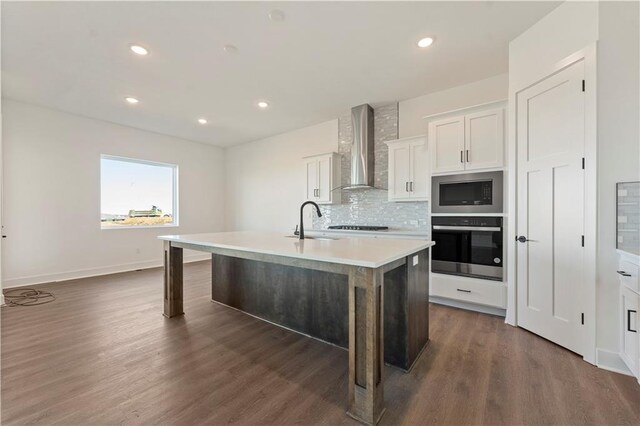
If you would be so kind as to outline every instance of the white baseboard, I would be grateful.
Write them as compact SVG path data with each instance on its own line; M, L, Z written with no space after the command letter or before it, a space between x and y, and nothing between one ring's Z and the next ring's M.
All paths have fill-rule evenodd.
M597 367L610 371L626 375L633 376L632 372L629 369L625 363L620 356L619 353L597 348L596 351L596 363Z
M163 260L153 260L151 261L137 262L97 268L93 268L66 272L24 277L4 280L3 285L4 289L16 287L71 280L111 274L145 269L149 269L163 266ZM207 253L191 255L184 257L184 263L187 263L211 259L211 255ZM4 302L4 298L0 299Z
M505 317L506 313L505 309L481 305L474 304L461 301L458 301L451 299L434 296L430 296L429 301L433 303L457 308L462 309L474 311L487 314Z

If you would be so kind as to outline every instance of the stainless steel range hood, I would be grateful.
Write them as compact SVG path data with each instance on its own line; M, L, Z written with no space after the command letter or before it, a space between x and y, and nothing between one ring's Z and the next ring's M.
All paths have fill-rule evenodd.
M351 113L353 133L353 139L351 149L351 177L350 184L342 189L365 189L374 187L374 115L372 107L368 104L364 104L359 106L352 108Z

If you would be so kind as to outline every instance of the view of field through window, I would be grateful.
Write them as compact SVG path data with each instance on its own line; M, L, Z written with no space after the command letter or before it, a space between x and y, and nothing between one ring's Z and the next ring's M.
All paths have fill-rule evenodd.
M142 226L176 225L175 198L176 167L172 165L161 164L107 156L101 156L101 224L102 228Z

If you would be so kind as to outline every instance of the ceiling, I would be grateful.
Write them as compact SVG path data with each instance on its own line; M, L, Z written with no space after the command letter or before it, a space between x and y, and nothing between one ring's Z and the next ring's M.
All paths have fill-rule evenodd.
M557 6L558 2L498 2L70 2L2 2L2 90L5 97L182 138L222 146L246 142L332 119L346 112L352 106L364 103L379 104L414 97L506 72L508 61L508 42ZM141 58L127 48L134 42L149 48L150 54ZM437 38L431 48L419 49L415 42L426 35ZM269 12L275 9L284 12L284 21L269 20ZM255 105L258 100L268 100L271 106L263 111ZM123 99L129 95L141 100L137 105L128 105ZM237 46L237 53L226 53L222 47L229 44ZM210 121L205 126L196 123L201 116Z

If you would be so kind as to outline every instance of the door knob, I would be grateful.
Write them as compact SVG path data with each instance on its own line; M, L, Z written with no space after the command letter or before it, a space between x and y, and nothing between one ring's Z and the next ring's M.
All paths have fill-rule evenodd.
M521 242L519 243L524 243L528 241L530 241L524 236L518 236L520 237L516 237L516 241Z

